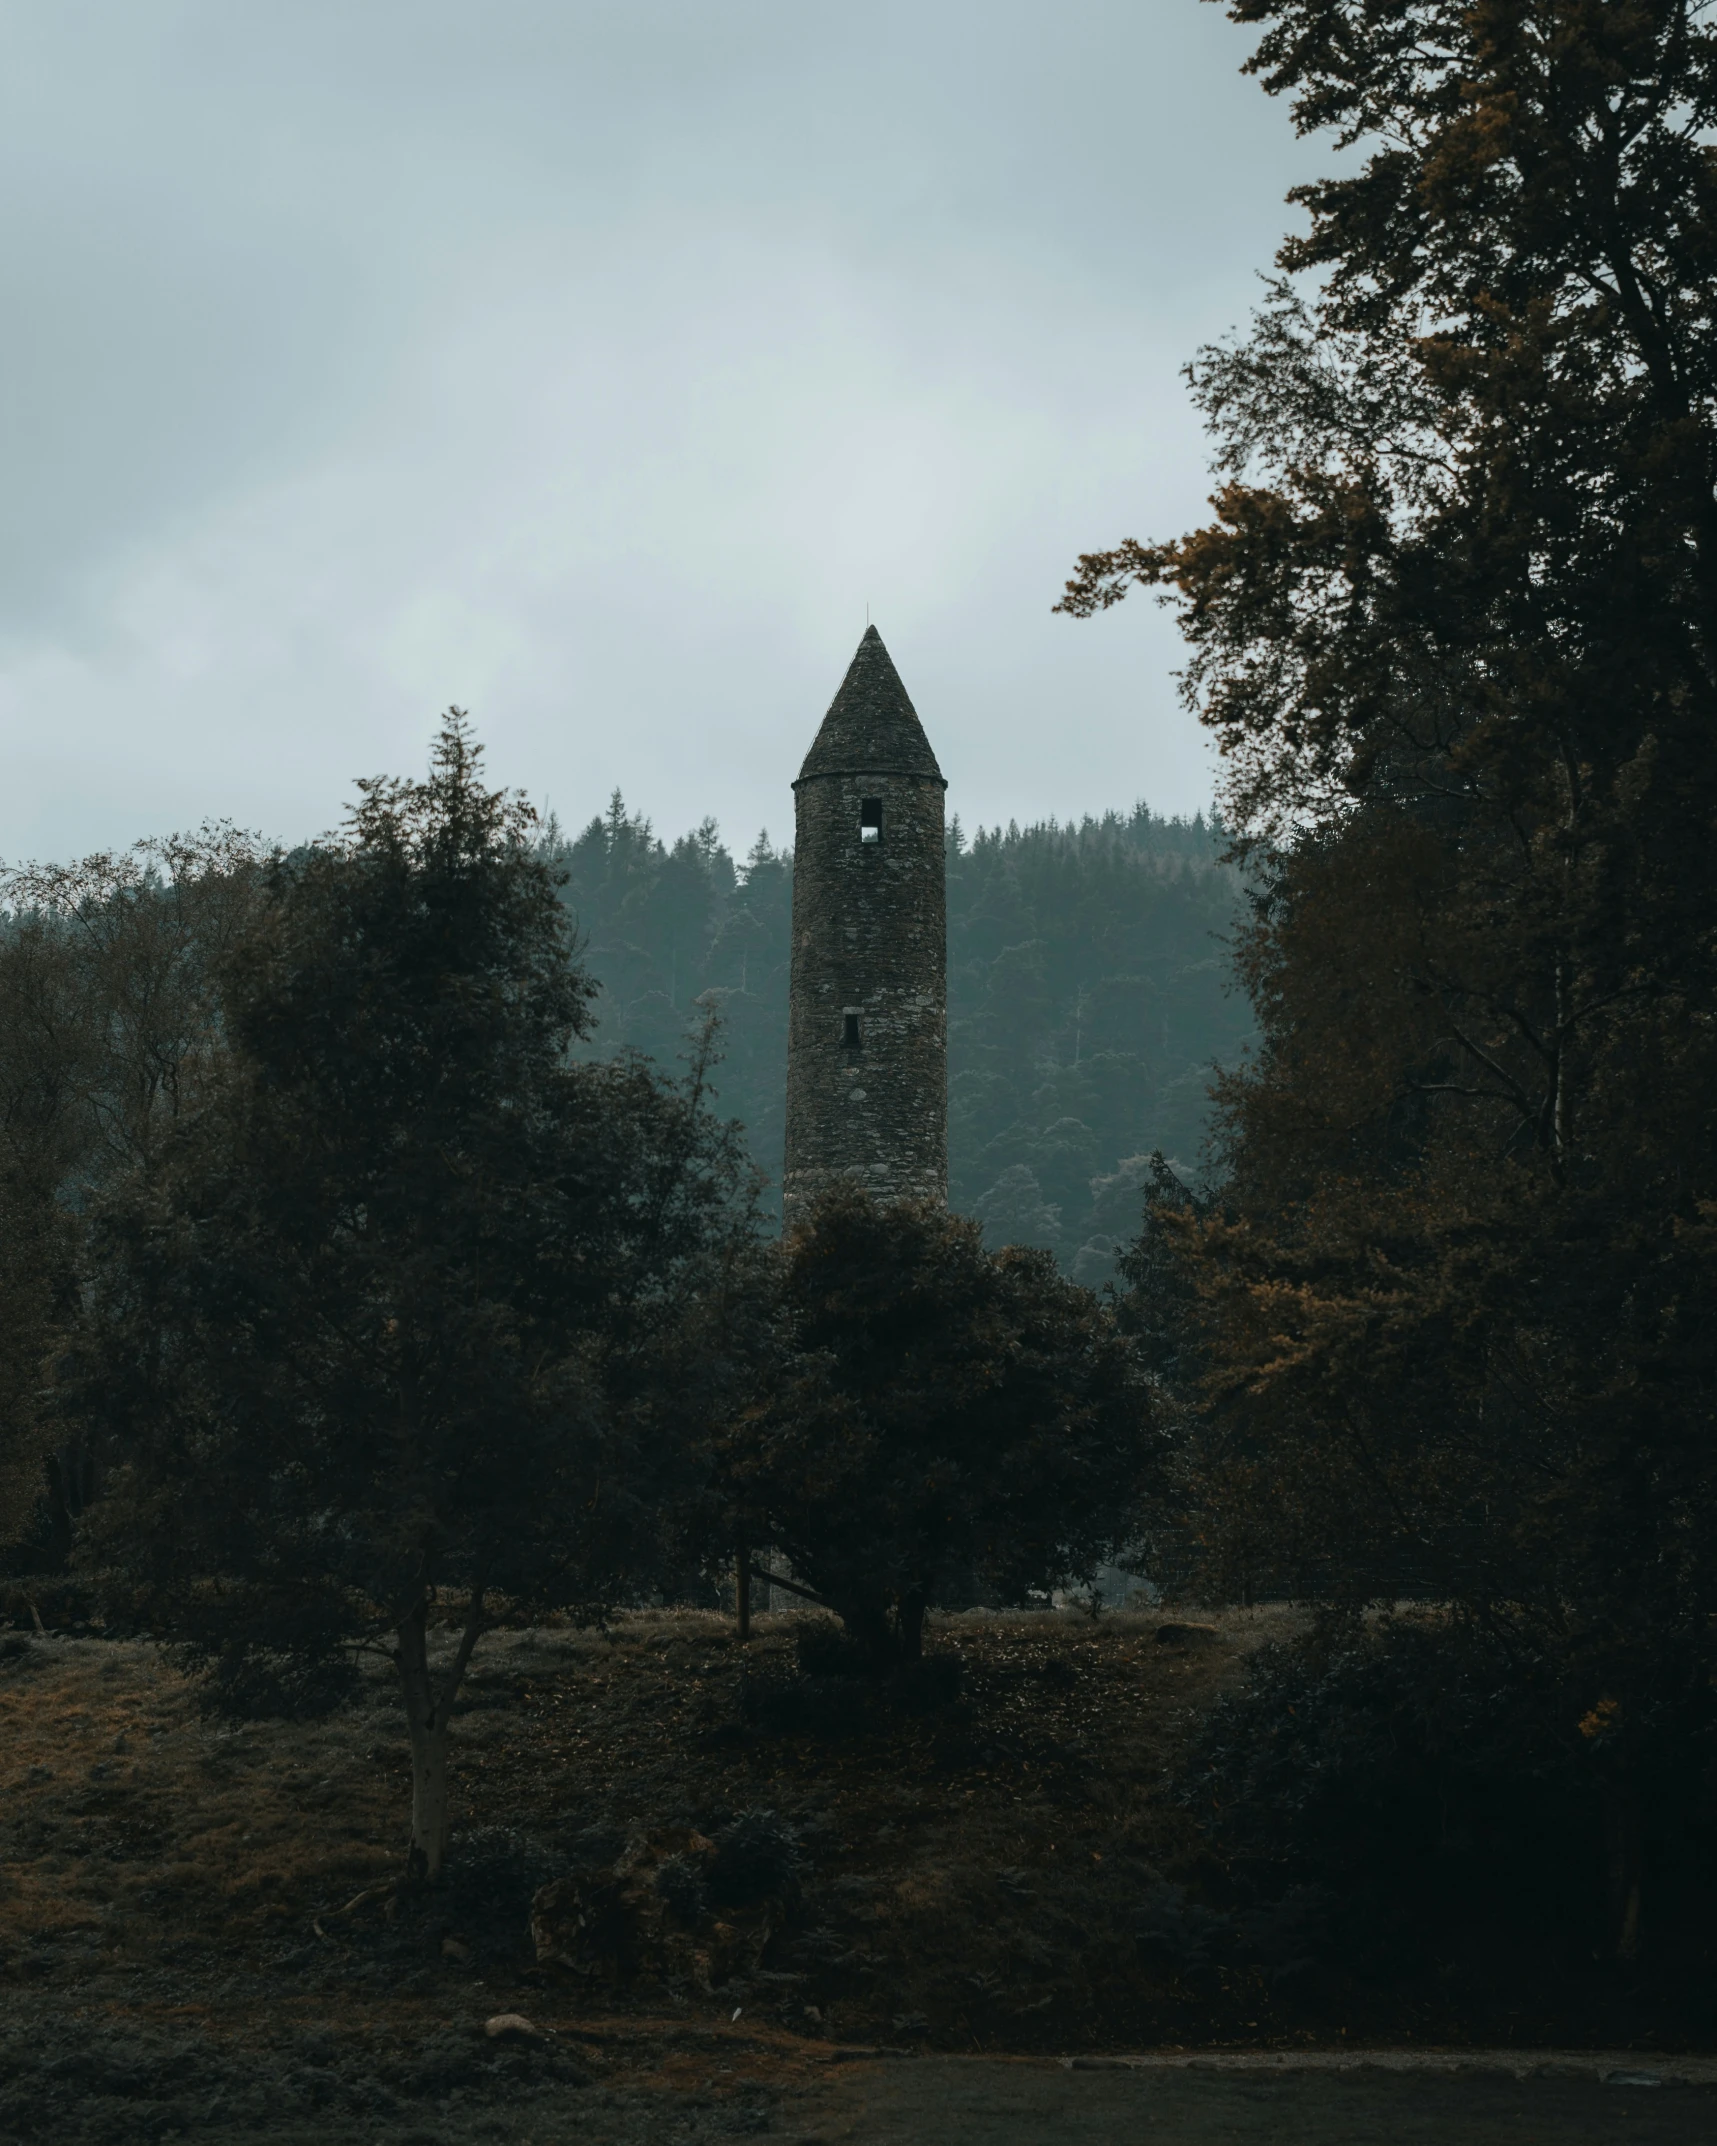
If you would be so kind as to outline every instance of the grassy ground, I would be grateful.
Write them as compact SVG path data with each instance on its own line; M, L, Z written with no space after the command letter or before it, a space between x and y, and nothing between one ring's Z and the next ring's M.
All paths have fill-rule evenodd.
M1178 1746L1256 1643L1292 1627L1287 1611L1233 1613L1165 1645L1155 1617L961 1616L937 1626L932 1643L963 1670L959 1694L933 1685L885 1703L851 1680L799 1674L793 1617L768 1617L743 1651L722 1618L693 1612L630 1616L608 1633L547 1630L495 1634L473 1664L456 1729L458 1837L448 1886L427 1903L393 1909L409 1792L405 1740L389 1673L378 1665L356 1702L323 1722L226 1724L203 1717L197 1691L142 1642L0 1636L0 2141L277 2135L432 2141L565 2135L597 2141L794 2131L799 2104L847 2108L829 2082L852 2047L1049 2055L1179 2044L1219 2047L1462 2034L1456 2012L1329 1988L1289 1999L1260 1966L1201 1963L1194 1896L1200 1847L1161 1785ZM638 1832L678 1825L710 1834L757 1810L772 1810L798 1843L798 1896L757 1968L703 1995L649 1973L595 1982L536 1964L526 1921L536 1887L573 1865L609 1860ZM490 2038L485 2020L516 2011L541 2032Z

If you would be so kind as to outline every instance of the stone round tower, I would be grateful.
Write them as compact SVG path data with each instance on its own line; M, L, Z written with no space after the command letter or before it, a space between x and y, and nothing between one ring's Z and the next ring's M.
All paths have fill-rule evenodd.
M874 627L867 630L794 785L796 800L784 1202L787 1224L835 1180L854 1178L877 1198L946 1197L946 916L943 801L946 783L894 664Z

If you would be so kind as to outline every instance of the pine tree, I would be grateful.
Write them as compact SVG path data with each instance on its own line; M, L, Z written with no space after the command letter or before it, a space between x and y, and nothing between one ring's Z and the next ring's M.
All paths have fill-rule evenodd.
M76 1420L104 1425L123 1462L89 1526L87 1553L116 1597L211 1670L224 1703L293 1712L338 1694L357 1648L385 1650L396 1667L412 1748L411 1868L434 1879L448 1850L450 1712L472 1650L500 1614L553 1605L591 1614L647 1581L656 1553L654 1519L680 1456L664 1370L713 1246L747 1222L739 1158L704 1113L699 1086L675 1087L636 1058L577 1064L568 1053L587 1026L592 985L571 956L569 925L527 807L481 785L479 751L457 710L441 728L427 782L368 781L342 836L270 867L258 917L220 976L225 1065L99 1214L88 1312L68 1372L66 1404ZM431 1625L447 1615L456 1629L449 1659L432 1660Z

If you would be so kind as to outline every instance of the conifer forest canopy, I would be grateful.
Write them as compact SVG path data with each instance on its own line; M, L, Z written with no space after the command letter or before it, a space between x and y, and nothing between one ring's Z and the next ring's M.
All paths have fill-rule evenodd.
M1112 1278L1117 1247L1137 1233L1150 1153L1159 1150L1191 1179L1201 1166L1215 1069L1238 1062L1254 1024L1230 971L1242 889L1221 828L1203 818L1163 819L1142 805L1080 824L982 829L969 841L955 818L947 837L950 1204L982 1220L987 1242L1040 1245L1091 1285ZM712 1076L717 1110L741 1122L778 1212L786 1057L792 859L762 839L737 863L710 822L668 845L618 797L574 837L550 836L591 973L600 985L589 1049L605 1052L632 1045L671 1067L704 1008L719 1011L721 1059Z

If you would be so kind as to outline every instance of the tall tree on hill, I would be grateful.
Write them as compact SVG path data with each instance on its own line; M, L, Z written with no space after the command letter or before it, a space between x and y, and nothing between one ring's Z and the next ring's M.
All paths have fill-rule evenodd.
M292 1710L338 1690L354 1647L384 1647L397 1668L413 1753L411 1867L433 1879L448 1849L450 1712L472 1650L503 1608L599 1608L646 1575L655 1552L652 1518L677 1454L660 1342L678 1332L711 1245L747 1221L739 1159L702 1109L699 1082L676 1088L638 1059L569 1063L591 996L527 807L481 786L478 749L457 710L443 724L427 782L365 782L343 837L272 865L255 925L223 974L224 1072L101 1211L87 1314L68 1374L68 1406L111 1430L125 1463L89 1527L88 1552L119 1596L212 1669L226 1703ZM431 1663L431 1622L450 1591L457 1636L449 1662Z
M1163 1459L1163 1436L1133 1352L1103 1300L1059 1275L1047 1253L1016 1247L988 1253L976 1225L929 1202L878 1206L855 1186L829 1193L795 1229L768 1272L748 1319L752 1380L714 1440L719 1506L753 1542L785 1553L795 1590L835 1611L877 1668L918 1659L926 1613L944 1588L973 1584L1009 1603L1090 1577L1134 1537Z
M1244 342L1203 354L1191 377L1221 446L1215 519L1183 539L1084 557L1063 608L1085 615L1144 585L1172 592L1193 651L1185 685L1227 756L1229 812L1268 882L1241 958L1266 1041L1221 1097L1231 1178L1221 1213L1159 1217L1180 1242L1199 1304L1209 1460L1236 1558L1269 1541L1278 1579L1347 1602L1418 1588L1559 1663L1568 1728L1604 1785L1613 1940L1626 1953L1639 1943L1648 1783L1710 1712L1711 1616L1717 1609L1717 1454L1708 1431L1717 1374L1717 856L1717 152L1717 38L1703 0L1234 0L1233 16L1264 31L1251 69L1362 160L1351 174L1297 190L1311 224L1282 250L1283 280Z

